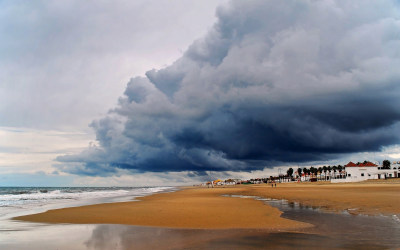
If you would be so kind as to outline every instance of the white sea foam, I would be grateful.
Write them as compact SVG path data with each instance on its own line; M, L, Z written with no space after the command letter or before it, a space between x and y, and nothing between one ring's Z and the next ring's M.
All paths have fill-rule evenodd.
M0 218L6 216L10 213L32 211L39 208L50 207L49 205L53 205L53 207L63 207L79 205L124 201L132 200L134 198L148 195L159 192L173 190L173 187L154 187L132 188L118 188L112 187L110 188L0 188Z
M50 192L44 193L39 192L26 194L22 194L12 195L12 194L0 196L0 206L5 206L20 205L32 203L39 203L54 200L70 200L68 199L76 200L83 199L98 198L114 196L121 195L129 193L130 192L126 190L108 191L95 191L91 192L69 193L64 193L59 190L55 190Z

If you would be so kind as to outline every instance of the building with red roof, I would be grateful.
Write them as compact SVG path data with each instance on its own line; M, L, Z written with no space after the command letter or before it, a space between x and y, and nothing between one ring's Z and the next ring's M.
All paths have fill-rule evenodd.
M345 165L346 175L346 179L332 179L331 182L357 182L372 179L379 179L396 178L400 177L400 171L399 167L397 163L392 165L389 169L384 169L380 166L374 163L367 161L363 161L365 162L359 163L350 162Z
M367 161L363 162L365 163L358 163L356 164L352 162L350 162L346 165L344 166L347 167L377 167L379 166L371 162Z

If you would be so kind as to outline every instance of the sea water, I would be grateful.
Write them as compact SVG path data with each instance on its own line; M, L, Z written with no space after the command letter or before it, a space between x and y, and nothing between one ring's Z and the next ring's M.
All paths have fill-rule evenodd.
M173 191L174 187L0 187L0 219L4 219L25 214L41 212L51 209L102 203L128 201L138 197L149 195L159 192Z

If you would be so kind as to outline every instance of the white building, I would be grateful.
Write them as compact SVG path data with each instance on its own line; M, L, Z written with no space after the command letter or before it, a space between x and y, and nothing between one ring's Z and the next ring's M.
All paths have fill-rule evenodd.
M400 162L396 162L391 165L390 169L383 169L382 167L370 162L360 163L356 164L350 161L345 167L346 173L346 179L333 179L330 181L334 183L343 182L357 182L372 179L380 179L395 178L400 177L400 172L399 168L400 166Z
M400 161L396 161L398 162L392 162L391 166L391 170L392 169L394 173L393 173L393 177L395 177L400 178ZM391 177L392 177L392 176L388 176ZM390 175L390 173L388 174Z

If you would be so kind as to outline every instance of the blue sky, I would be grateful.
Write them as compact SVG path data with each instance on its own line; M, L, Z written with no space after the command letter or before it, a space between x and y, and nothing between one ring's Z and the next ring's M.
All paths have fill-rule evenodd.
M74 185L78 186L117 185L175 185L200 182L211 178L244 178L268 176L281 168L327 164L343 164L350 160L354 161L391 159L396 160L400 157L399 134L400 52L400 19L399 4L395 1L196 1L153 1L84 2L76 1L1 1L0 6L0 82L0 179L3 185Z

